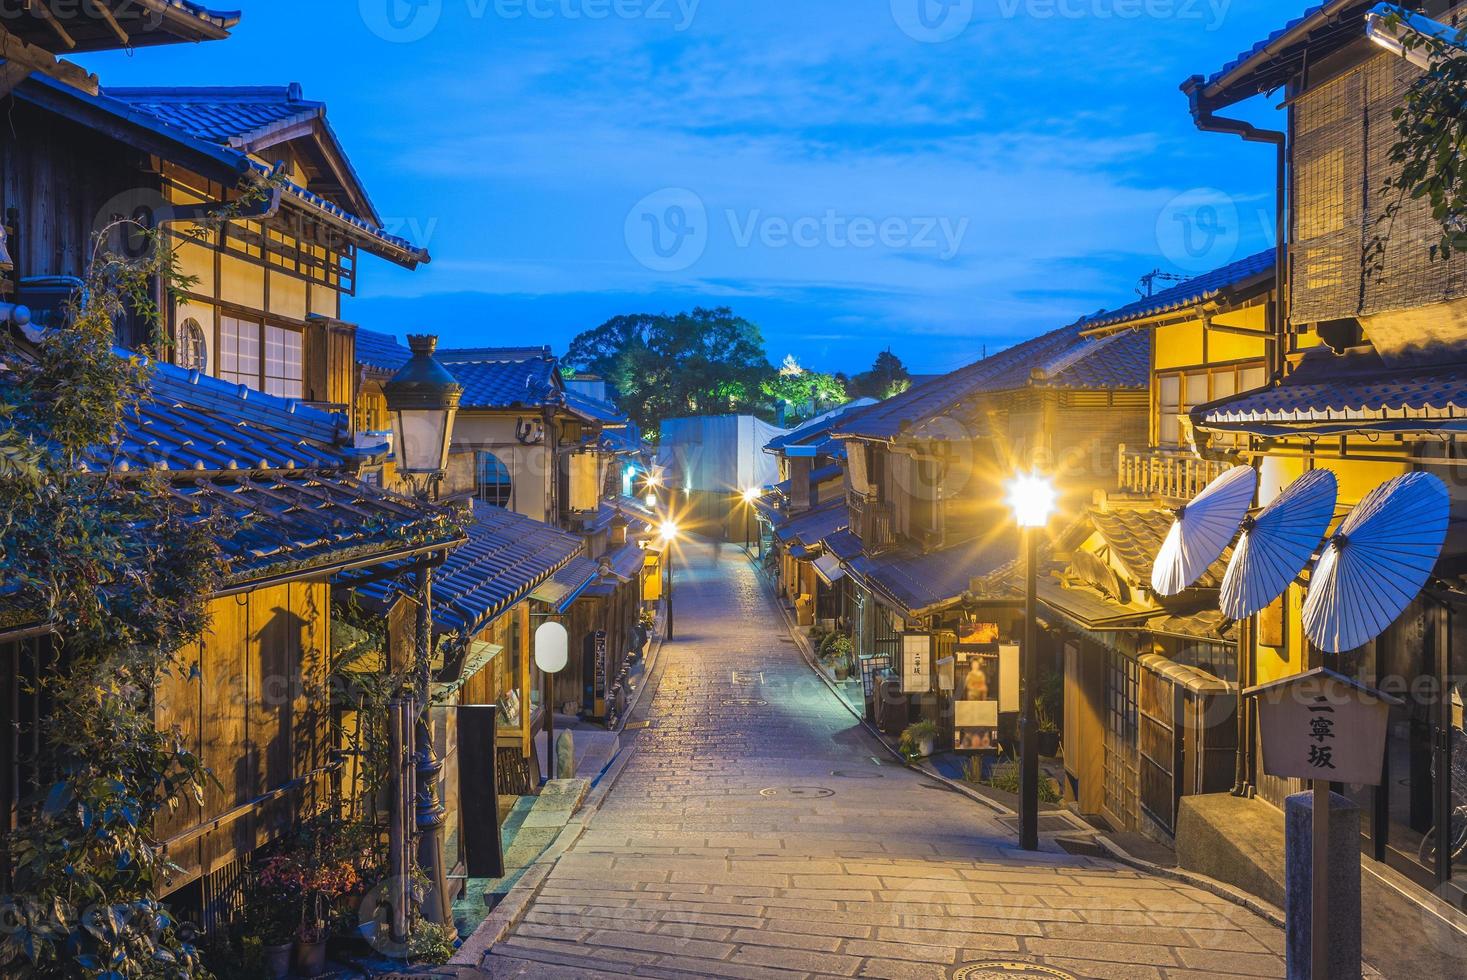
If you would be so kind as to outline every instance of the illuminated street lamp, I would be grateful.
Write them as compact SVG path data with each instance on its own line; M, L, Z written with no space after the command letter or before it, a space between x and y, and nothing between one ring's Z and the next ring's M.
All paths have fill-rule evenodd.
M414 484L420 499L431 500L446 470L454 422L463 391L450 372L433 357L438 337L430 335L409 335L410 359L382 388L395 424L393 451L397 472ZM431 568L425 565L416 572L416 654L414 692L417 713L415 790L419 864L429 877L432 893L423 904L425 918L441 925L451 921L444 856L444 816L440 780L443 763L434 753L429 713L429 691L431 675Z
M673 557L673 547L679 532L678 524L672 520L664 520L660 526L659 534L664 546L663 559L665 567L666 581L665 587L667 611L667 626L665 638L670 641L673 637L673 607L672 603L673 571L672 565Z
M1038 666L1037 645L1037 576L1039 531L1047 525L1055 506L1056 490L1049 480L1035 473L1017 474L1008 484L1008 501L1023 537L1022 548L1025 558L1025 616L1022 648L1023 666L1020 730L1020 848L1027 850L1038 850L1038 787L1039 771L1035 708Z
M745 533L745 551L749 551L751 543L751 526L754 507L755 502L761 497L761 491L756 487L749 487L743 491L742 497L746 508Z

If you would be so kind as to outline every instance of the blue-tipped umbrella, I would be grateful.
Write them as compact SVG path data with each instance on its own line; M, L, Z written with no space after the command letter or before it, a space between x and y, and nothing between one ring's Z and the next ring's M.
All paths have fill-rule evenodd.
M1416 471L1390 480L1370 491L1349 514L1327 544L1315 566L1303 610L1304 631L1319 649L1334 653L1358 648L1384 631L1417 596L1426 583L1440 553L1448 527L1450 505L1447 487L1437 476Z
M1257 473L1249 466L1234 466L1216 478L1189 503L1177 509L1175 519L1156 557L1152 573L1152 587L1157 594L1164 597L1175 595L1192 586L1222 554L1232 540L1252 503L1257 483Z
M1337 479L1331 470L1313 470L1298 478L1257 515L1244 520L1242 533L1234 549L1221 588L1219 608L1230 620L1242 620L1258 612L1277 599L1305 566L1323 538L1333 517L1337 496Z

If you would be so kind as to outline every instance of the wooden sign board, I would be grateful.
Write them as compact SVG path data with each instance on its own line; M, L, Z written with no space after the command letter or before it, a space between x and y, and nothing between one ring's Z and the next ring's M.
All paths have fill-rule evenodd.
M1245 690L1244 694L1257 700L1265 772L1273 776L1368 785L1380 783L1390 705L1402 703L1398 699L1367 687L1326 668L1320 668Z
M901 637L902 649L902 691L907 694L920 693L927 693L931 688L932 650L932 638L930 634L922 633L902 633Z

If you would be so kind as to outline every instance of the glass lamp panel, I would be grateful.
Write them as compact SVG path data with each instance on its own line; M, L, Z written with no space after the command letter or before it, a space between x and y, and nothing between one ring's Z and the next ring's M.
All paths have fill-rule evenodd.
M446 468L447 438L450 414L440 409L401 410L396 413L397 423L396 439L394 447L399 470L408 473L434 473Z

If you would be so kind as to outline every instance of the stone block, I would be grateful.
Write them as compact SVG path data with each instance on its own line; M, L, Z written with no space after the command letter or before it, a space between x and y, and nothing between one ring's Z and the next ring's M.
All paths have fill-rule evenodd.
M1359 862L1360 810L1350 799L1331 793L1329 815L1328 924L1330 959L1328 975L1335 980L1355 980L1361 976L1361 875ZM1313 793L1298 793L1285 798L1285 899L1288 980L1310 980L1312 963Z

